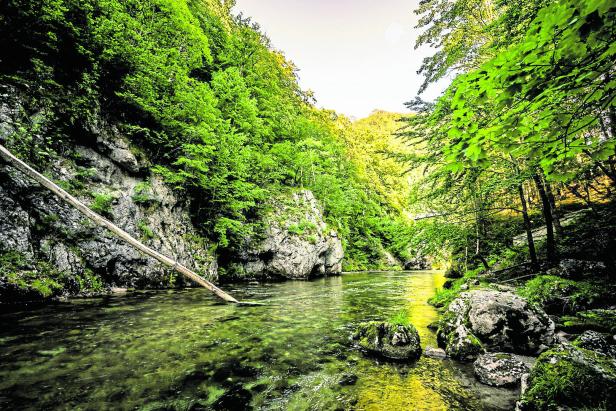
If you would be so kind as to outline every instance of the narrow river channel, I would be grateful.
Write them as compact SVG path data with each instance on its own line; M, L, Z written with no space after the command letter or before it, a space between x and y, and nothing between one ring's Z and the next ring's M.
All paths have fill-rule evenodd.
M238 299L259 301L266 305L245 307L221 304L204 289L146 292L102 298L80 299L32 310L0 314L0 409L14 410L37 409L199 410L203 409L328 410L505 410L513 408L516 390L487 388L474 380L471 366L423 357L416 363L408 365L382 362L364 356L354 348L349 338L356 324L363 320L386 319L404 309L419 331L423 346L436 346L435 335L426 326L438 318L437 312L425 302L444 281L441 272L356 273L306 282L296 281L268 284L239 284L226 286Z

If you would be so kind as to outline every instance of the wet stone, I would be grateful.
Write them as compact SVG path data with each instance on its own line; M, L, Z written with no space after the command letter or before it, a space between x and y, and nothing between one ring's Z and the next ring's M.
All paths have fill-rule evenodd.
M478 380L484 384L499 387L508 387L517 386L520 382L523 376L529 372L529 367L515 356L507 353L491 353L481 355L474 363L474 373Z
M427 346L424 351L424 356L431 358L438 359L443 359L447 358L447 355L444 349Z

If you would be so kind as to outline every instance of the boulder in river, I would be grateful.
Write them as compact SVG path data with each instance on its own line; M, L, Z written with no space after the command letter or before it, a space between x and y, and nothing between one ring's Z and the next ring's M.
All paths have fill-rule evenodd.
M474 373L478 380L484 384L499 387L510 387L517 386L520 382L523 375L529 373L529 367L516 356L508 353L488 353L479 356L474 363Z
M576 347L570 344L561 344L541 354L532 368L524 387L521 398L517 405L517 410L530 411L567 409L605 409L616 403L616 360L605 356L593 351Z
M464 292L450 304L439 324L437 335L439 346L443 347L451 358L466 361L474 360L480 354L486 351L502 351L523 354L536 354L546 349L554 341L554 324L544 311L531 305L523 298L512 293L489 290L474 290L469 292Z
M401 361L406 360L415 360L419 359L422 353L419 334L413 325L399 325L386 322L381 322L373 321L360 324L353 336L361 349L371 354L388 359Z
M447 356L446 352L442 349L429 346L427 346L424 351L424 356L431 358L438 359L443 359L447 358Z

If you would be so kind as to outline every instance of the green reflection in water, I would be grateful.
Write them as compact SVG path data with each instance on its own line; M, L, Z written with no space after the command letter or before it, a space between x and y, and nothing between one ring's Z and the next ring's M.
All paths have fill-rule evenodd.
M515 392L487 388L476 383L468 369L451 362L423 358L415 364L404 365L379 362L363 356L353 346L348 337L359 321L387 318L404 307L420 332L423 345L434 345L434 335L425 326L437 318L437 313L425 302L443 281L441 274L432 272L398 273L353 274L307 282L294 281L275 284L238 284L230 289L236 297L268 303L263 306L241 307L221 304L203 290L147 292L121 297L79 300L31 311L0 315L0 409L178 409L291 409L304 410L355 409L378 410L413 409L510 409Z

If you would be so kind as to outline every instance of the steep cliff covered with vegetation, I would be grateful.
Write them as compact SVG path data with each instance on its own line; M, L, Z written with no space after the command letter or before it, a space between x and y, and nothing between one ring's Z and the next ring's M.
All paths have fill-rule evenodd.
M203 253L226 264L245 252L245 245L265 236L270 197L305 189L312 191L323 208L323 217L329 229L337 232L345 247L344 269L399 267L428 251L411 242L415 229L405 215L408 185L403 166L388 157L400 116L378 112L369 118L355 123L333 112L314 108L310 96L299 88L294 65L271 46L267 37L249 19L230 14L231 2L179 0L125 1L105 0L4 2L0 23L0 83L2 99L2 144L103 214L124 225L126 229L156 246L164 236L156 230L156 214L164 213L155 192L162 183L185 210L194 228L191 241L203 244ZM2 243L3 258L13 261L8 281L28 288L36 278L38 260L50 261L49 254L39 253L41 236L35 234L33 253ZM112 263L92 265L86 261L84 269L119 285ZM127 214L123 198L127 198L148 212ZM29 217L45 232L50 216ZM2 185L12 189L14 182L5 172ZM18 267L31 267L34 271L23 279ZM21 192L22 205L33 194ZM65 245L79 250L79 241ZM18 193L5 193L13 201ZM399 142L395 150L406 151Z

